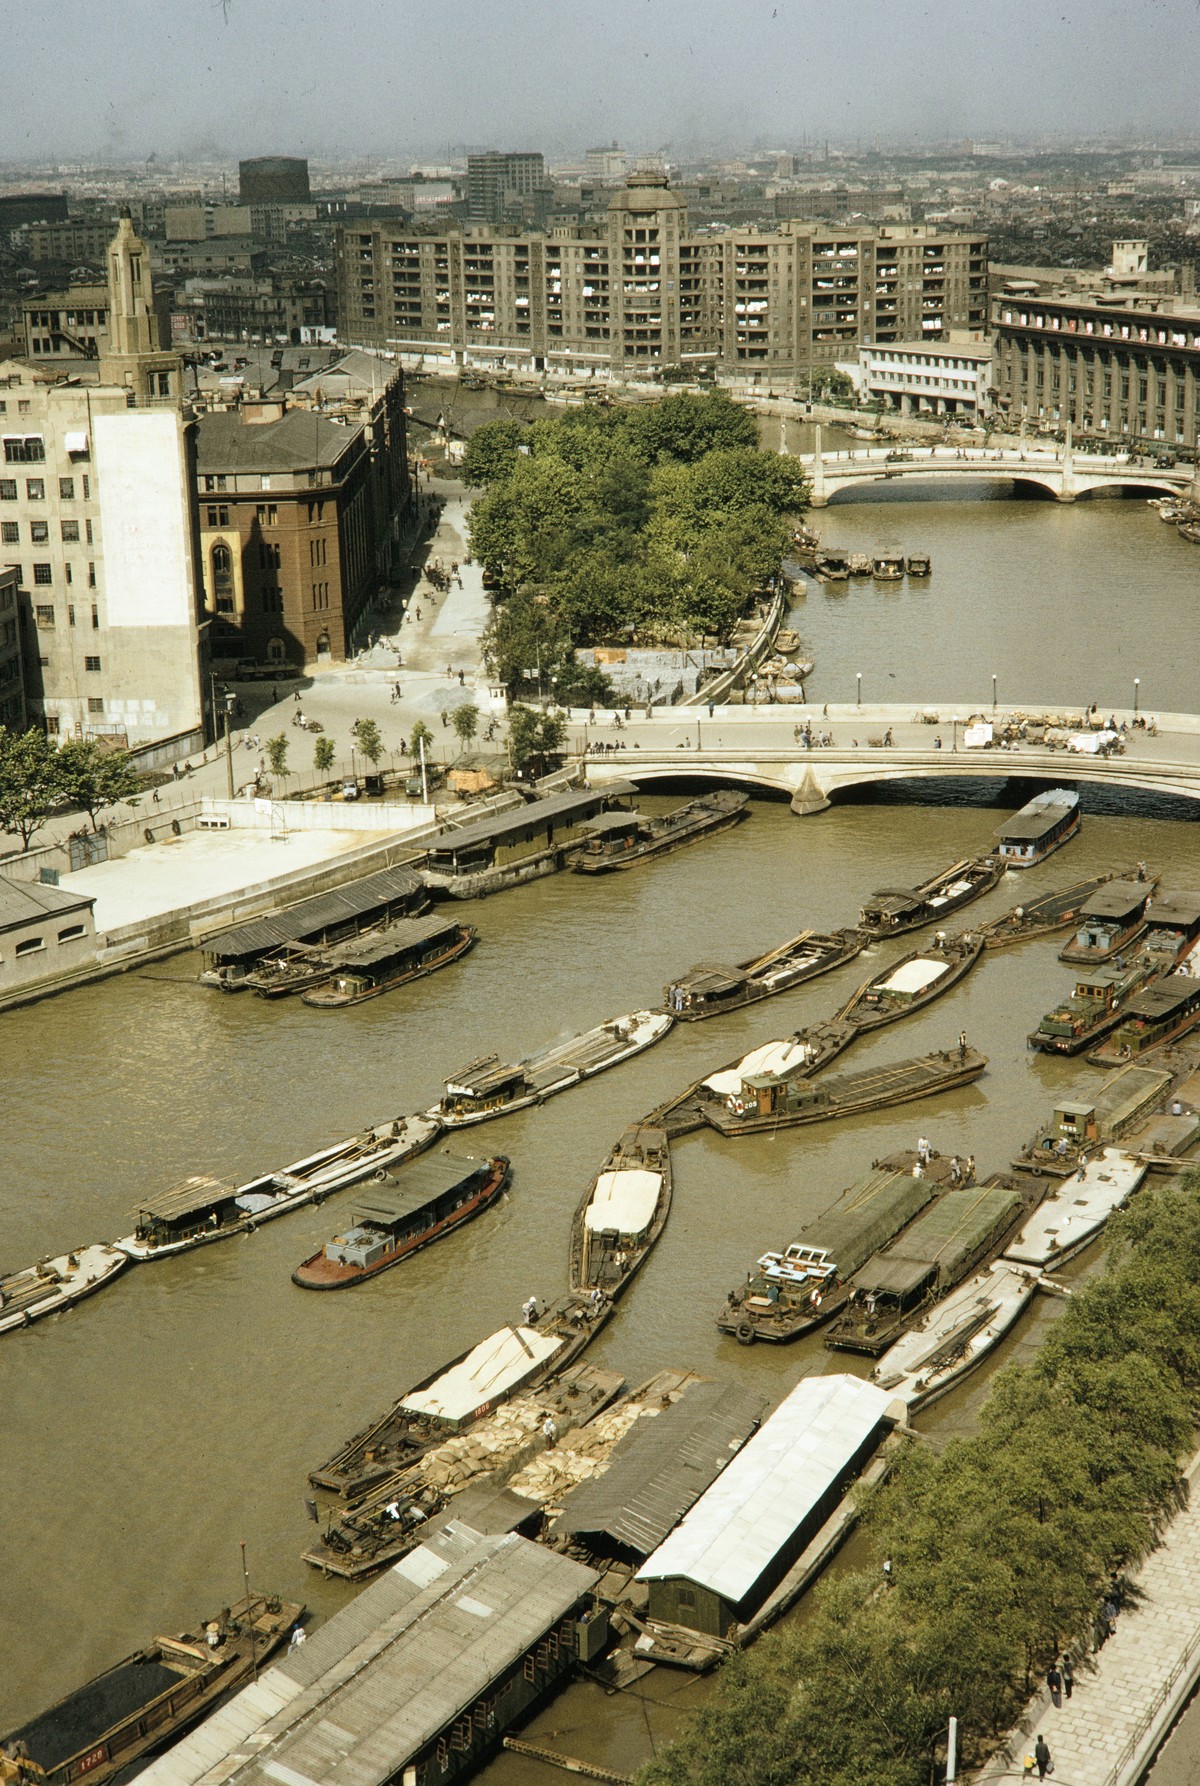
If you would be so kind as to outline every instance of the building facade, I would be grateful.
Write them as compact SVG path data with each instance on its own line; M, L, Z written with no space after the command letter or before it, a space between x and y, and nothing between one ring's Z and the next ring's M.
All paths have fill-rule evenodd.
M503 223L506 207L512 200L525 197L548 185L542 152L511 152L487 151L467 156L467 214L472 223L498 226Z
M989 411L992 373L991 347L966 341L934 344L919 341L860 347L854 377L861 401L872 401L898 414L953 417L972 422Z
M308 162L305 158L287 157L260 157L239 162L239 203L244 206L299 203L307 204L311 197Z
M21 732L27 729L28 721L24 690L24 672L21 646L18 572L15 566L0 564L0 726L11 732Z
M609 202L604 224L523 235L491 229L425 235L397 223L343 224L335 244L342 339L398 351L405 357L576 374L645 378L719 371L770 380L808 375L855 355L860 344L944 339L951 330L982 335L987 319L985 239L911 226L852 228L788 221L776 231L689 231L686 204L662 174L634 174Z
M96 960L97 940L93 917L94 898L64 888L6 879L0 882L0 998L40 982L71 974Z
M291 281L276 277L191 280L183 291L176 291L172 323L173 339L184 342L223 341L300 342L303 331L328 329L334 322L334 294L321 283Z

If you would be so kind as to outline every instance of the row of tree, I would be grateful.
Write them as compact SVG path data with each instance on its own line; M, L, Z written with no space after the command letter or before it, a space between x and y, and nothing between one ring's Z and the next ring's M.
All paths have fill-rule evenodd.
M506 418L478 429L464 454L463 475L482 490L469 521L472 550L500 592L496 617L484 641L489 668L511 694L554 692L562 703L608 701L612 689L602 674L576 664L576 647L597 644L690 643L704 636L725 637L755 591L778 572L789 541L789 519L805 509L808 485L797 461L759 450L755 418L725 395L680 393L653 404L634 407L583 406L531 425Z
M76 809L87 813L94 831L100 810L136 796L143 782L124 751L109 748L96 740L69 739L57 744L38 728L16 733L0 726L0 830L20 838L23 851L28 850L33 839L55 811Z
M1200 1376L1200 1174L1192 1173L1181 1189L1145 1190L1113 1224L1107 1270L1074 1293L1032 1363L1002 1372L981 1414L979 1432L939 1451L915 1441L865 1515L873 1565L827 1583L804 1624L776 1634L726 1666L717 1693L680 1738L638 1776L641 1786L924 1786L942 1764L948 1719L957 1715L967 1765L976 1764L1019 1714L1035 1682L1070 1644L1088 1639L1111 1578L1143 1557L1183 1498L1180 1459L1194 1447Z

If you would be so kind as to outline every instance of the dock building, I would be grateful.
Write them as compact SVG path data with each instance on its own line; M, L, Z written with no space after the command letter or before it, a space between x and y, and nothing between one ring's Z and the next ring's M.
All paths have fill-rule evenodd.
M582 1660L596 1660L607 1644L607 1617L592 1606L596 1571L514 1534L486 1535L453 1521L341 1609L305 1643L273 1662L256 1680L143 1772L144 1786L271 1786L337 1780L348 1786L445 1786L473 1771L512 1725L544 1700Z

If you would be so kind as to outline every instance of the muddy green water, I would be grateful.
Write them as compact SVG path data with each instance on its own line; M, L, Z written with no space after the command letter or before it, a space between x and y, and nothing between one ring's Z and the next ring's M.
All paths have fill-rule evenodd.
M89 1303L0 1345L0 1730L37 1710L156 1631L185 1626L239 1592L241 1539L255 1580L328 1615L349 1593L303 1567L305 1472L400 1390L564 1280L570 1212L621 1128L706 1069L832 1011L866 973L904 948L896 942L808 988L723 1020L678 1028L656 1049L537 1110L463 1133L456 1146L513 1156L513 1190L498 1208L408 1265L343 1295L317 1297L292 1286L288 1273L337 1226L337 1204L282 1219L256 1234L131 1271ZM741 828L624 877L557 877L470 908L482 942L461 966L357 1010L329 1013L202 991L189 956L4 1017L0 1262L12 1269L47 1253L126 1232L139 1196L201 1170L241 1180L376 1120L433 1102L445 1074L486 1050L521 1051L659 998L664 981L697 960L745 956L802 928L853 922L861 897L880 884L905 884L988 844L999 811L975 805L846 804L808 821L764 800ZM934 553L935 578L892 595L810 596L796 618L819 659L812 695L843 700L846 668L877 674L915 704L961 684L967 666L1017 682L1067 694L1116 703L1121 679L1139 672L1161 706L1195 705L1194 615L1200 559L1140 507L1105 503L1103 512L987 500L834 508L817 523L829 538L907 540ZM881 1155L923 1133L991 1170L1006 1161L1057 1097L1095 1086L1095 1069L1028 1053L1024 1036L1071 977L1044 943L991 956L940 1004L855 1049L846 1070L950 1042L963 1027L992 1063L980 1083L937 1101L766 1139L685 1138L675 1150L676 1200L666 1235L592 1354L636 1382L667 1363L753 1381L776 1400L804 1373L863 1366L823 1350L818 1336L793 1347L740 1349L713 1326L719 1303L759 1251L782 1242ZM1182 808L1133 809L1114 800L1088 813L1081 837L1039 869L1001 884L970 915L995 914L1032 892L1143 856L1176 887L1200 886L1200 831ZM709 1687L662 1671L622 1696L577 1684L544 1711L530 1733L631 1773ZM921 1421L937 1437L967 1429L987 1388L982 1373ZM1046 1300L997 1356L1026 1353L1057 1309ZM532 1779L536 1764L505 1754L484 1774L494 1786ZM1030 635L1038 619L1057 628L1051 656ZM1046 592L1029 622L1013 591Z

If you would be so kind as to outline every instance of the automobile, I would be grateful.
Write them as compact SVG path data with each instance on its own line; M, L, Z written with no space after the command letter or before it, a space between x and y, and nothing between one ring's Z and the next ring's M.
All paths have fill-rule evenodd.
M886 455L886 462L912 462L914 457L913 453L909 450L905 449L894 449L888 451Z
M345 801L356 801L359 797L359 788L356 780L348 780L343 782L340 790L341 798Z
M1175 453L1166 452L1158 454L1153 461L1154 469L1167 469L1174 468L1178 462Z

